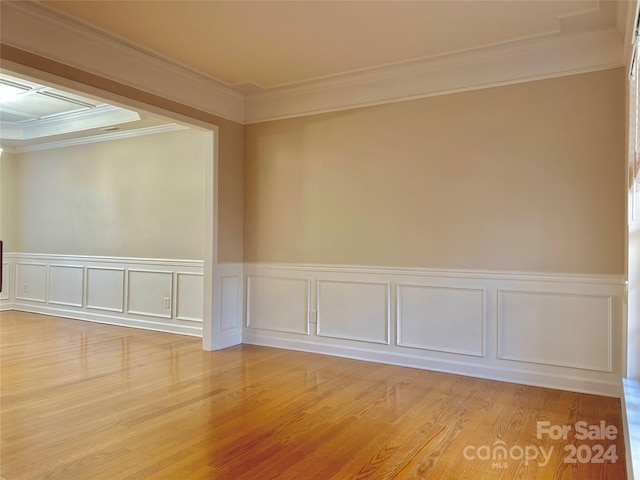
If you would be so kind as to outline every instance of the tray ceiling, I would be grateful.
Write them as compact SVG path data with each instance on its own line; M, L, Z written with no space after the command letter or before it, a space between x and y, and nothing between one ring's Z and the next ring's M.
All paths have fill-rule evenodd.
M3 148L17 151L37 145L51 145L62 141L66 146L81 138L84 144L88 138L105 139L111 138L115 132L149 132L151 127L167 126L168 122L146 116L144 118L137 112L110 105L98 100L37 83L0 72L0 144Z

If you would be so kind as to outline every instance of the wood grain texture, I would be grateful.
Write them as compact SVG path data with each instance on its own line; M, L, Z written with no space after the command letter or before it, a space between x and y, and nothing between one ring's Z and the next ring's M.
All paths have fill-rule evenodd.
M207 353L197 338L14 312L1 313L1 425L0 475L6 479L273 479L625 479L620 403L618 399L506 383L300 352L245 345ZM537 438L537 421L549 421L551 425L574 425L579 421L616 426L617 439L577 440L574 427L565 439ZM482 445L491 448L501 441L507 449L554 448L547 465L511 457L502 462L479 458ZM565 463L565 445L594 445L615 446L618 461Z

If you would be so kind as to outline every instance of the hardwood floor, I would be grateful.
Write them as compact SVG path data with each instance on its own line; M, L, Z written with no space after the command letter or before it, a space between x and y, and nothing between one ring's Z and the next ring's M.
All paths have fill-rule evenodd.
M1 367L1 476L7 480L48 479L83 480L106 479L331 479L622 479L626 478L620 404L618 399L526 386L318 355L245 345L216 352L204 352L197 338L14 312L0 313ZM593 430L604 422L610 438L580 440L580 420ZM539 423L547 421L552 433L564 425L572 427L565 440L537 435ZM577 463L564 463L575 446ZM505 459L492 457L506 451ZM618 458L612 462L613 449Z

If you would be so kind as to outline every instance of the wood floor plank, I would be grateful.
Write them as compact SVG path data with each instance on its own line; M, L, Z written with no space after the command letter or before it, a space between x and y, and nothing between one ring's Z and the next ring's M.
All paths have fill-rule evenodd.
M619 399L526 386L299 352L247 345L205 353L198 338L15 312L0 313L0 476L6 480L59 479L68 480L181 479L337 479L375 480L384 479L626 479ZM567 448L581 448L582 455L591 455L598 445L615 449L618 461L566 463ZM579 421L616 427L619 434L616 439L577 439L575 425ZM537 438L538 421L573 427L565 439ZM547 464L515 457L526 448L551 451ZM492 458L496 444L512 450L507 459Z

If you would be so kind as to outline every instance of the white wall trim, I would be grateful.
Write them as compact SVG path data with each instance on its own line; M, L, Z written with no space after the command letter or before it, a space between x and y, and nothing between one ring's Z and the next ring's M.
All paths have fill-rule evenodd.
M90 136L31 145L8 147L3 147L3 149L10 153L21 153L82 145L142 136L184 130L189 128L178 124L167 124L158 126L141 128L133 130L127 130L118 132L106 133Z
M212 346L217 350L241 344L243 339L244 290L243 283L243 263L220 263L214 266L213 291L213 313L214 321L212 325Z
M85 283L85 267L77 265L60 264L50 263L48 266L48 283L49 287L48 292L49 296L48 301L49 304L64 306L83 308L85 299L82 291L79 293L80 301L76 302L59 300L54 299L52 293L54 290L54 286L60 283L65 283L63 282L58 282L53 278L53 271L60 269L66 269L79 271L80 275L80 282L83 286Z
M181 304L180 297L178 296L173 307L175 309L174 313L176 318L179 320L202 323L203 321L203 315L199 316L181 315ZM199 282L203 285L203 280L204 274L202 273L185 272L181 271L175 271L176 283L176 287L179 293L181 291L181 287L180 282L183 277L196 277L201 278Z
M357 265L288 263L276 263L262 262L258 263L244 262L245 269L266 269L273 271L320 272L328 272L377 275L395 275L425 277L452 278L469 278L483 280L496 280L515 281L590 284L619 285L625 281L624 275L610 274L583 274L539 272L485 270L472 270L417 267L400 267Z
M270 89L245 98L245 120L247 124L335 111L460 92L575 74L623 66L623 36L615 27L607 30L576 34L552 35L540 38L533 38L505 44L421 59L416 61L306 82L301 84Z
M391 287L389 283L383 282L352 281L340 280L331 280L317 279L316 335L323 337L339 338L386 345L390 344L391 312ZM323 299L322 285L337 287L341 286L345 293L344 298L334 299L334 307L329 315L339 318L333 321L334 325L330 328L324 327L325 312L322 305L328 301ZM362 289L382 287L383 296L381 305L377 305L367 311L357 311L358 303L368 305L375 301L376 291L372 290L366 294L362 291L359 295L367 295L367 302L358 302L357 293L349 290L350 286ZM368 323L358 326L357 333L345 331L344 326L354 323L359 318ZM347 307L356 305L355 311ZM378 337L374 334L378 329ZM374 322L378 322L377 328ZM341 327L343 332L339 333Z
M14 288L16 300L20 300L44 303L47 299L46 296L48 279L47 281L47 271L48 265L44 263L29 261L15 261L15 268L16 271ZM31 284L27 289L28 278L25 271L25 279L21 273L21 268L33 270L37 268L43 274L36 277L38 281L36 285L41 284L42 288L40 289L39 294L34 296L32 291Z
M330 265L303 265L226 263L215 265L213 283L212 338L216 349L244 343L286 348L512 382L619 397L623 369L624 343L623 307L624 277L617 275L576 275L432 269ZM180 287L180 275L204 279L202 261L8 253L6 257L10 290L0 302L0 310L11 309L190 335L202 335L203 324L192 319L177 319L176 289ZM516 358L504 352L504 342L528 334L520 329L504 335L504 320L520 319L508 327L521 328L527 321L531 305L522 303L519 296L504 310L504 295L510 292L528 295L534 306L557 316L554 321L567 321L581 341L592 342L601 354L596 360L588 359L589 351L569 349L560 362L542 346ZM114 272L123 280L107 288L124 307L130 304L129 270L171 274L172 298L171 318L158 318L143 312L96 310L87 294L91 271ZM52 269L61 267L84 268L81 284L83 307L64 305L51 298ZM48 283L44 301L16 298L18 265L39 266L28 275L42 275L36 281ZM334 312L346 301L351 325L324 336L316 324L315 314L325 300ZM450 323L460 332L461 341L448 341L446 328L429 337L430 328L446 326ZM402 309L402 287L420 287L412 292L414 299L425 293L424 302L405 303ZM388 328L388 342L372 342L366 328ZM413 322L411 331L419 336L408 340L400 335L405 321ZM585 312L595 330L582 328L580 315ZM573 330L552 332L567 340L573 340ZM322 299L322 285L331 287L331 295ZM62 293L76 299L78 292L72 289ZM426 322L421 332L421 318Z
M141 329L199 337L202 336L202 327L187 325L170 325L163 322L140 318L135 318L131 317L127 318L119 315L111 315L85 311L79 312L74 309L56 308L36 305L20 303L11 303L13 304L0 305L0 311L5 311L14 310L23 312L40 314L72 319L75 320L87 321L111 325L136 328Z
M620 396L624 351L624 278L620 275L582 275L527 272L508 272L332 265L266 264L246 263L244 267L247 309L243 337L244 343L286 348L532 385L611 396ZM542 342L528 346L522 355L512 355L519 343L533 337L526 330L537 325ZM389 342L371 340L372 333L367 329L379 327L388 311ZM322 333L322 308L327 302L334 313L331 336ZM545 335L554 335L556 343L570 345L561 354L549 349L556 344L544 341ZM503 303L505 292L533 292L526 298L511 296L508 304ZM325 298L321 286L331 286L330 296ZM389 293L382 296L372 288L377 285ZM334 314L341 308L349 313L344 316ZM543 321L532 312L550 316ZM314 325L317 312L321 327ZM254 292L256 279L260 281L258 291ZM380 340L379 329L374 339ZM581 348L580 341L590 348Z
M203 314L204 296L204 262L199 260L157 259L66 255L9 253L5 255L6 280L4 285L8 287L0 299L0 310L15 310L45 314L83 320L190 335L202 336L204 320ZM178 315L177 298L191 304L181 305L183 311L196 312L187 318ZM182 286L178 280L182 275L191 277L191 282L184 286L188 291L181 291ZM27 292L36 291L35 295L19 294L25 283ZM169 307L164 306L169 297Z
M396 295L397 301L397 315L396 319L397 327L397 344L401 346L429 350L482 357L486 357L486 290L482 288L468 288L433 286L418 285L405 283L398 283L396 286L397 291ZM471 323L481 331L475 343L477 349L464 348L449 346L438 345L432 341L428 343L421 344L410 340L404 340L402 335L403 331L402 326L403 315L402 304L402 290L404 287L413 288L418 288L435 291L459 292L481 294L479 309L475 312L480 316Z
M90 109L37 119L20 121L15 124L8 122L0 122L4 138L8 140L28 140L61 134L72 133L78 131L110 126L140 120L139 113L111 105L100 105Z
M254 332L245 332L242 343L308 352L412 368L416 368L473 377L583 393L617 397L621 396L621 380L599 379L592 379L579 375L570 375L558 373L550 374L542 372L528 372L518 369L488 365L481 365L476 362L443 360L422 355L396 352L396 351L381 352L377 350L351 346L337 345L321 345L313 341L296 338L285 338L277 336L258 335Z
M85 268L86 274L84 289L85 302L84 303L87 309L98 310L120 313L124 313L124 310L127 299L126 274L126 269L123 267L108 267L91 265L87 265ZM117 302L117 306L111 306L101 305L97 303L93 303L89 297L91 272L95 271L110 272L114 272L118 274L117 279L120 281L121 285L117 292L121 294L119 301Z
M613 306L614 300L612 296L548 292L521 290L506 290L498 289L498 352L497 357L506 360L535 363L607 372L612 372L612 352ZM606 313L599 318L604 327L603 343L606 348L606 359L603 365L589 364L582 362L567 362L550 358L538 357L540 358L531 357L527 358L526 354L519 348L515 353L509 354L504 351L504 340L503 336L505 319L503 304L505 296L510 294L533 297L563 299L567 300L584 299L592 299L601 300L606 303ZM582 342L579 334L582 330L581 324L585 318L564 318L566 322L575 321L575 344ZM565 345L566 349L570 347L569 343ZM528 342L533 340L529 337Z
M10 300L9 291L14 282L13 278L13 270L12 266L13 262L5 261L3 259L2 266L3 270L2 287L0 294L0 301L5 300ZM0 302L0 311L2 306Z
M168 319L172 319L172 307L175 302L173 294L174 288L173 272L165 270L156 270L132 268L127 268L127 296L127 314L143 315L147 317L151 317ZM132 295L132 278L135 274L139 274L153 276L161 276L168 277L169 282L168 287L169 306L166 308L167 312L161 312L155 311L151 308L147 310L134 308L131 301Z
M293 333L307 335L311 334L308 319L308 315L311 293L311 284L310 280L293 276L247 275L246 280L247 301L246 308L246 325L251 328L288 333ZM258 289L257 284L270 281L279 283L268 290L266 296L277 302L271 305L271 309L257 311L252 308L252 299L257 296L254 292ZM298 305L292 306L285 294L287 287L290 291L294 286L302 287L303 296Z
M113 264L146 265L169 265L173 267L202 267L204 262L202 260L180 259L165 259L138 257L97 256L89 255L46 254L30 253L4 253L4 259L27 259L30 261L43 263L52 261L88 263Z

